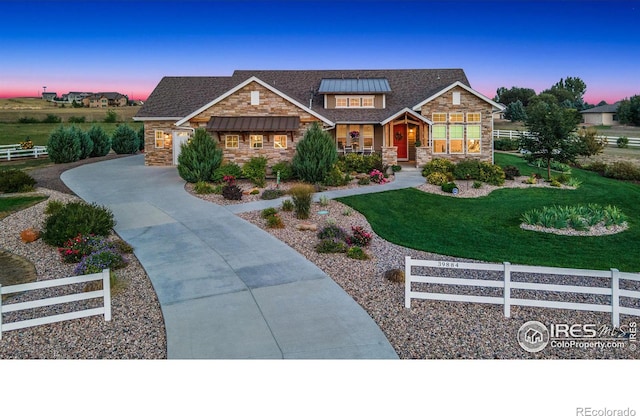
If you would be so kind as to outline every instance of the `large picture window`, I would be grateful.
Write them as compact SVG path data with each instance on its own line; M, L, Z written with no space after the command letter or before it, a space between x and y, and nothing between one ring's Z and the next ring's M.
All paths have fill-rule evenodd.
M445 125L435 125L432 128L433 153L447 153L447 129Z
M232 149L237 149L239 146L239 136L237 135L226 135L225 138L225 148Z

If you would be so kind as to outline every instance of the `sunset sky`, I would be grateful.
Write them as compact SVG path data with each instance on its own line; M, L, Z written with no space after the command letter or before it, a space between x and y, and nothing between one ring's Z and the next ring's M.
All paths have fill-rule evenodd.
M61 95L70 91L117 91L144 100L163 76L230 75L234 69L330 69L463 68L473 88L493 99L498 87L528 87L540 92L566 76L580 77L587 85L586 101L595 105L602 99L610 103L640 93L640 1L412 1L185 1L139 1L111 0L107 2L69 1L0 1L0 97L41 95L43 88Z

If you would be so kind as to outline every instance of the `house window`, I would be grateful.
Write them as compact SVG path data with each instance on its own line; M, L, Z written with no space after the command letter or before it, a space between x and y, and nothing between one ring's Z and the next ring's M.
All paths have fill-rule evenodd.
M436 125L432 127L433 153L446 153L447 143L447 129L445 125Z
M274 148L277 149L287 149L287 135L275 135L274 138Z
M462 113L451 113L449 114L450 122L455 123L463 123L464 121L464 114Z
M467 127L467 153L480 153L481 149L481 127L478 125L471 125Z
M336 108L374 108L374 96L336 96Z
M263 136L261 135L250 135L250 147L253 149L259 149L263 148Z
M165 140L166 136L163 130L155 130L155 148L157 149L164 148L165 146Z
M260 98L259 91L251 91L250 94L251 105L259 105L260 103Z
M360 131L361 125L349 125L349 128L347 136L347 145L353 147L354 151L358 149L361 144L362 136L362 132Z
M373 148L374 129L373 125L364 125L362 134L363 138L363 146Z
M336 145L338 150L343 150L346 145L347 147L347 126L345 125L337 125L336 130Z
M348 107L348 102L346 97L336 97L336 107L339 108L344 108Z
M237 135L226 135L225 138L225 148L232 148L236 149L239 148L239 136Z
M361 101L360 97L349 97L348 100L348 106L351 107L360 107L361 105Z
M436 123L445 123L447 120L447 114L445 113L433 113L433 122Z
M467 123L480 123L481 119L481 113L467 113Z
M449 143L450 149L450 153L463 153L464 149L463 147L464 137L464 126L460 125L451 125L449 135L450 138Z
M460 105L461 99L461 93L459 92L453 92L452 97L453 97L452 104L455 105Z
M374 98L372 97L362 97L362 107L374 108Z

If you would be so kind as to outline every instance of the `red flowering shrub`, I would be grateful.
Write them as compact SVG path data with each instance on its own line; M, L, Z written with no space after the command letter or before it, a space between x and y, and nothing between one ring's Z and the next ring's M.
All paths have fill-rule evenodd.
M373 237L371 233L366 231L360 226L351 226L352 235L346 238L346 242L351 246L367 247L370 243Z

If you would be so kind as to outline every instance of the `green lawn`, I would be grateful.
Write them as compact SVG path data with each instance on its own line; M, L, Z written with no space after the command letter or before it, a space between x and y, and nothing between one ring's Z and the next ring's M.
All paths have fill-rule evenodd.
M50 134L54 130L59 126L59 123L49 124L51 123L29 123L25 124L24 123L0 123L0 145L16 144L29 138L36 145L46 145ZM107 134L112 134L119 123L109 123L97 122L95 123L80 123L75 125L87 132L94 124L101 126ZM125 123L136 131L142 126L142 122L131 122ZM67 122L63 124L69 125Z
M45 196L40 196L31 196L9 197L4 197L0 198L0 219L4 218L12 213L29 207L36 204L41 201L48 198Z
M640 271L640 200L640 185L600 177L595 173L574 169L573 176L583 182L578 190L563 190L555 188L509 189L496 190L486 197L473 199L455 198L426 193L413 189L409 189L343 198L339 200L364 214L377 234L388 241L407 247L429 252L465 258L496 262L508 261L515 264L529 264L592 269L618 268L623 271ZM604 205L617 205L629 218L629 229L616 235L597 237L573 237L526 231L519 228L521 214L532 208L540 208L547 205L573 205L592 202ZM510 164L518 166L524 175L538 170L528 166L517 156L506 154L496 154L496 163L502 165Z

